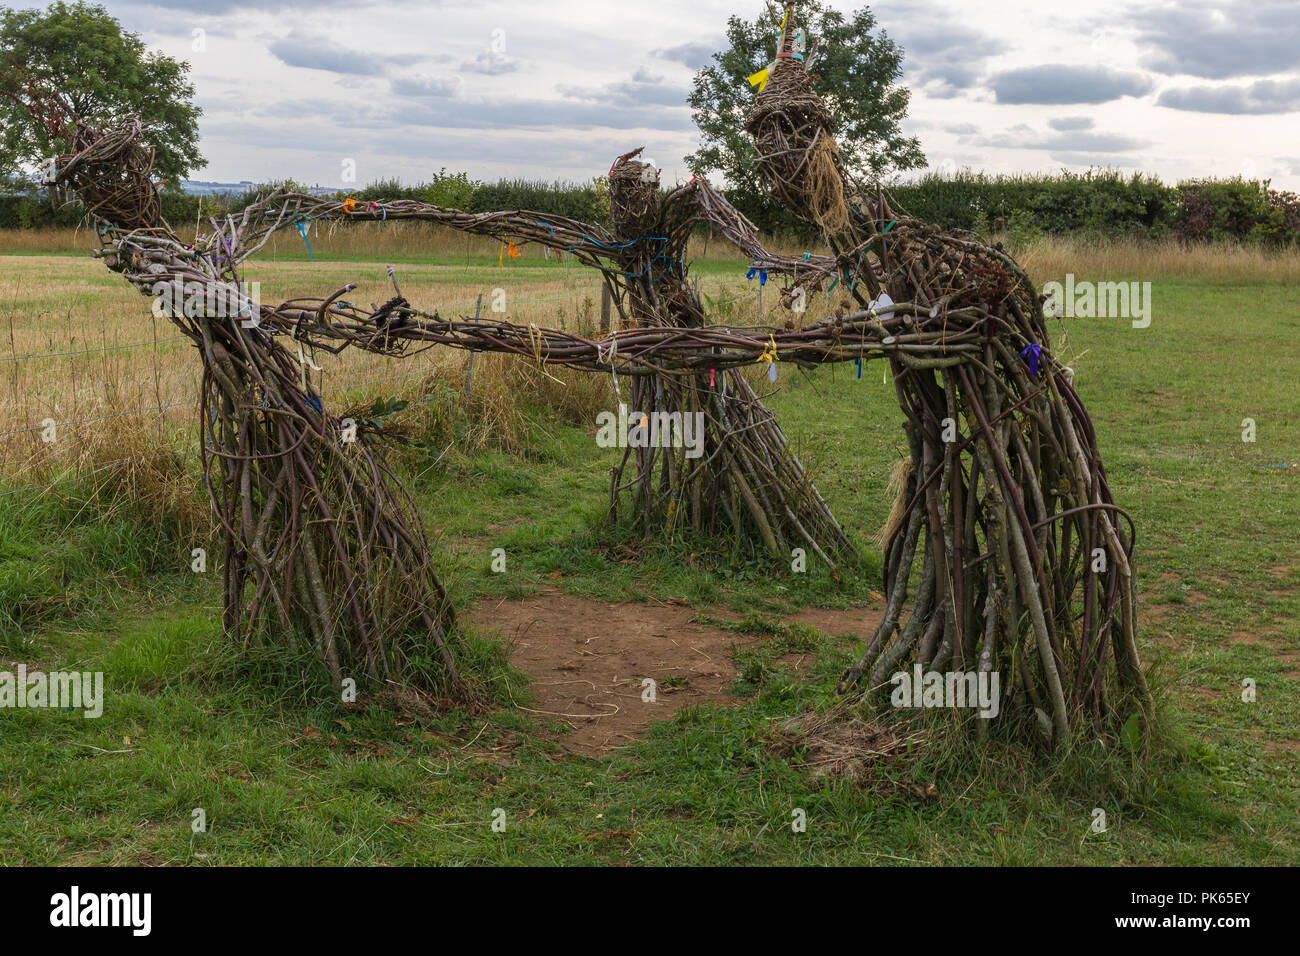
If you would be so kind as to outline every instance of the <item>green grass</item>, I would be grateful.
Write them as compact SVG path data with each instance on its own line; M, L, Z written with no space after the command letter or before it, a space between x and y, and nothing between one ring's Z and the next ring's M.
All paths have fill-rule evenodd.
M866 539L888 511L884 485L903 444L898 411L878 364L782 375L770 403L834 510L864 550L863 566L842 586L814 564L806 576L774 564L738 561L724 543L696 540L639 547L600 527L613 452L595 448L590 431L536 417L525 454L450 457L417 480L417 495L435 539L438 566L460 604L551 587L606 600L670 597L742 613L737 628L762 639L739 653L733 705L686 710L628 749L602 762L566 755L521 711L508 707L416 720L387 707L347 708L313 665L268 654L233 656L219 637L219 576L187 573L187 548L121 514L120 523L89 519L72 492L43 503L0 501L0 584L10 616L3 659L106 672L107 708L99 721L56 711L0 711L0 863L343 863L1300 864L1300 776L1295 773L1300 702L1300 469L1267 467L1300 462L1294 376L1300 364L1300 326L1291 286L1154 279L1154 323L1142 331L1121 320L1073 320L1063 347L1097 427L1114 494L1137 520L1143 651L1161 702L1151 749L1140 755L1083 740L1070 752L1046 758L1000 739L973 746L936 717L909 754L881 762L870 787L814 783L775 744L771 719L830 704L836 674L856 649L844 638L776 624L776 614L797 606L868 604L880 570ZM526 700L520 677L477 643L501 700ZM788 651L816 651L813 669L797 676L779 661ZM508 551L508 574L490 573L492 548ZM1108 832L1089 831L1095 807L1107 811ZM193 809L206 810L208 833L191 832ZM1241 442L1241 420L1257 421L1257 442ZM1257 682L1258 702L1241 701L1242 680ZM807 833L791 832L794 809L807 812ZM491 829L495 809L505 810L506 832Z

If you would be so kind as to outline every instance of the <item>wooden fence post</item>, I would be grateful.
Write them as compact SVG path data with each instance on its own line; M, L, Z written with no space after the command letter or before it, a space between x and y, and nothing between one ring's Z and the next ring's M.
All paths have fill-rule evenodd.
M474 361L475 352L470 350L464 394L464 405L467 409L470 395L471 378ZM482 295L480 292L477 298L476 305L475 320L479 319L481 314Z

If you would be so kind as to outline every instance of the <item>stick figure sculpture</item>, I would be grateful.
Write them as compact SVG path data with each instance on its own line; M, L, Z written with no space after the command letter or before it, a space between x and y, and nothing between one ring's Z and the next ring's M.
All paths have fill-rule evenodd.
M622 458L611 476L610 517L633 516L647 535L666 536L682 525L717 534L750 535L773 555L788 555L792 548L809 548L831 566L855 553L772 416L737 370L713 369L691 381L672 376L635 379L629 394L633 422L646 421L639 435L633 430ZM705 310L687 275L686 247L693 230L701 221L745 253L758 271L788 276L795 303L806 304L835 264L822 256L776 256L764 248L753 225L704 180L694 179L663 194L657 168L638 160L639 148L616 159L609 174L612 232L598 225L535 212L517 210L474 214L418 203L356 205L349 210L321 209L320 214L352 219L407 218L436 223L513 244L531 242L573 255L598 271L610 289L624 327L653 326L695 328L708 324ZM653 446L645 433L654 418L697 415L704 425L703 452L699 459L687 458L685 448ZM320 205L298 197L300 209Z
M1110 725L1148 695L1136 644L1136 595L1132 524L1111 495L1092 424L1065 368L1052 354L1040 294L1012 257L970 235L951 235L893 210L880 189L866 199L844 174L828 111L800 59L780 55L745 122L759 154L756 168L769 195L797 216L821 228L842 264L861 263L860 282L873 298L884 292L907 308L891 307L891 367L911 449L910 472L885 544L886 616L843 682L879 687L908 664L926 679L957 671L998 672L1020 690L1021 713L1036 716L1049 739L1063 741L1083 714L1098 728ZM943 356L908 347L927 333L941 333L950 345ZM917 556L921 557L919 582L910 609L905 606ZM783 33L783 54L795 30Z

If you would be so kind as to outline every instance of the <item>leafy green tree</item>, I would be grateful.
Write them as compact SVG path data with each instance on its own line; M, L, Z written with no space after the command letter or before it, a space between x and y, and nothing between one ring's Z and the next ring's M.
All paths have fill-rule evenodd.
M470 180L465 172L450 173L443 166L421 190L421 201L435 205L460 209L468 209L472 202L478 184Z
M911 92L896 83L901 76L903 51L883 30L873 35L877 20L867 6L847 16L815 0L796 0L792 20L804 29L810 53L815 42L817 53L810 70L819 78L816 85L832 113L841 154L850 173L869 182L891 173L924 167L926 161L916 138L903 136L899 125L907 111ZM699 175L720 171L729 185L728 193L742 210L767 208L752 170L755 152L742 126L757 93L746 78L768 66L774 58L781 16L769 13L754 22L731 16L727 26L727 49L713 55L714 63L697 72L689 100L701 137L700 148L686 158L688 165Z
M188 80L189 64L147 49L137 34L126 32L103 6L83 2L65 3L60 0L43 11L35 9L0 9L0 73L15 63L40 84L61 93L84 120L101 125L110 124L131 113L137 113L149 127L146 141L156 149L156 169L172 186L206 164L198 149L197 119L202 111L193 104L194 87ZM17 104L0 96L0 175L13 175L67 144L51 143L47 135Z

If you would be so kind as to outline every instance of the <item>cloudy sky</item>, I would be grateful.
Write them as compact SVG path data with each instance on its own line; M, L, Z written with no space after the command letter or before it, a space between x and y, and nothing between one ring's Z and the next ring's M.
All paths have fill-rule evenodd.
M689 176L681 158L695 146L686 100L692 74L721 43L727 15L757 16L760 0L662 0L642 5L596 0L432 0L398 3L385 0L161 0L157 3L104 0L110 11L152 46L191 62L202 117L202 145L210 164L196 179L231 181L290 177L309 184L340 185L347 160L355 161L357 183L392 177L418 182L443 166L479 178L511 177L588 179L607 168L613 156L641 144L671 178ZM883 29L906 49L904 82L914 92L906 131L918 135L932 166L1007 172L1107 166L1152 172L1169 181L1206 175L1272 178L1276 187L1300 190L1300 2L1296 0L881 0L870 5ZM862 5L854 0L831 0L846 12Z

